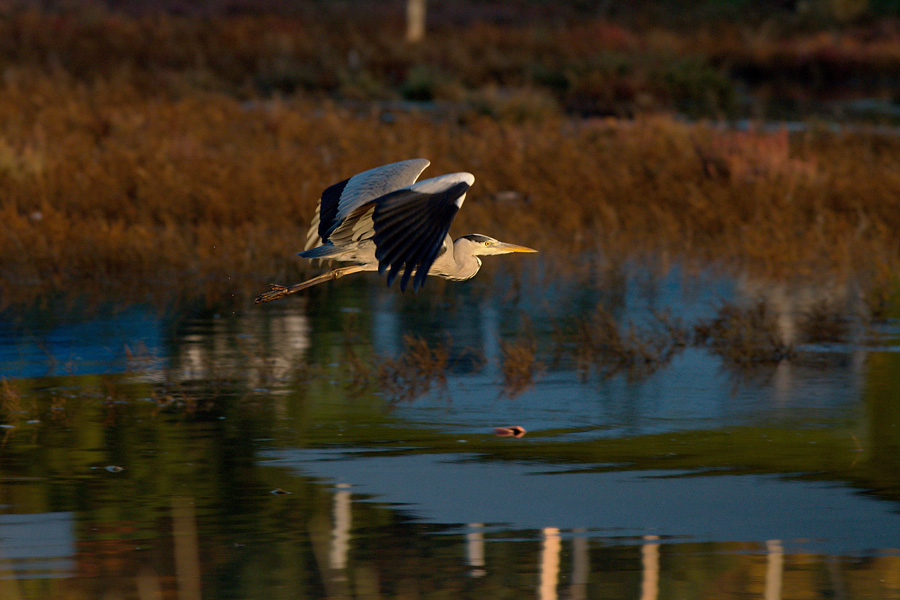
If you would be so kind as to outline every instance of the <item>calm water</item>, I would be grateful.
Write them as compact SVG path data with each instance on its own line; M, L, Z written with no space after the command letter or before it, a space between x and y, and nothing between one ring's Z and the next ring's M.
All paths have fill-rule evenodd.
M797 316L824 299L855 310L852 289L778 286L770 282L629 268L603 274L589 282L541 286L536 293L504 272L465 284L433 286L416 296L398 294L363 276L270 305L162 310L145 306L84 308L78 302L60 302L55 309L8 312L0 317L0 598L522 598L900 598L900 357L896 324L886 320L830 343L800 344L796 357L739 368L703 347L689 345L653 368L612 370L586 364L573 333L603 305L620 322L647 325L662 311L689 324L713 315L720 304L765 298L777 314L780 336L799 341ZM531 348L522 376L514 378L513 347ZM514 425L528 430L522 438L494 436L494 427ZM435 354L423 363L422 346Z

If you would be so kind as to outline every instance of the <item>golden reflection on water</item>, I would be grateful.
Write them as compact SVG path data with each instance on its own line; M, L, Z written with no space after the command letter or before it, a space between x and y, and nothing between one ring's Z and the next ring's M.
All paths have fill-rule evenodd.
M200 600L202 595L201 573L198 540L198 535L193 498L175 497L172 503L172 511L174 555L179 600Z
M750 584L745 593L757 588L764 600L782 600L828 596L829 589L843 598L897 598L900 591L900 554L871 557L864 562L801 554L786 555L781 540L773 539L764 543L731 545L710 556L708 546L666 542L654 534L643 535L635 551L633 546L622 546L614 556L626 566L630 561L637 576L631 584L635 596L601 596L606 597L638 597L642 600L656 600L667 597L685 582L680 581L697 557L718 563L714 570L732 580L717 591L712 580L707 581L703 598L745 597L732 586L739 580L759 581L759 586ZM610 571L596 553L607 545L578 530L567 531L547 526L539 531L540 545L532 546L533 554L517 552L518 571L527 572L526 563L534 559L535 593L538 600L578 600L594 596L602 589L621 589L621 572ZM175 578L168 579L152 565L120 560L119 571L110 572L111 579L104 598L136 598L140 600L196 600L207 595L202 584L205 577L199 554L205 539L198 526L193 499L179 496L171 498L171 531ZM389 572L380 572L358 554L351 567L347 556L356 553L349 531L354 503L349 485L333 488L332 531L322 549L329 558L328 568L319 573L329 598L407 598L410 584L402 584L397 594L379 592L378 578L388 579ZM492 577L506 573L507 566L486 561L484 527L480 522L467 525L461 540L464 551L458 559L474 580L496 585ZM58 586L52 595L35 595L31 580L19 579L6 560L0 560L2 598L12 600L84 598L77 590L80 584L77 577L67 592ZM404 582L430 577L428 565L420 571L401 571ZM608 546L603 555L610 559Z
M652 535L645 535L643 538L645 542L641 547L642 565L642 576L640 600L657 600L659 589L659 549L658 536Z
M783 572L784 554L782 545L779 540L770 540L766 542L767 556L767 566L765 582L765 600L780 600Z
M332 540L329 555L330 568L338 573L346 570L351 538L350 532L352 521L350 484L339 483L334 495Z
M552 527L545 527L542 531L542 546L540 556L540 579L538 589L538 600L557 600L557 587L559 575L561 542L559 529Z

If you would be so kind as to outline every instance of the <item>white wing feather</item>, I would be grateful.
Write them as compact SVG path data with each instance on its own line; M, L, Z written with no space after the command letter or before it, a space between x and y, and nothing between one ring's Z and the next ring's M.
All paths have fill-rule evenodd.
M362 205L393 191L412 185L431 162L426 159L421 158L407 160L374 168L355 175L349 178L340 193L334 223L339 224ZM322 199L321 196L307 234L305 250L321 245L324 241L320 238L319 230L321 215Z

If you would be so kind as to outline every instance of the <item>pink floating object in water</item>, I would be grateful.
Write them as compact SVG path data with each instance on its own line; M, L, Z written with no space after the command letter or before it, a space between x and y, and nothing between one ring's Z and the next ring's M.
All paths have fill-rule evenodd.
M496 427L494 430L495 435L502 437L514 437L519 438L525 435L526 431L523 427L519 426L508 426L506 427Z

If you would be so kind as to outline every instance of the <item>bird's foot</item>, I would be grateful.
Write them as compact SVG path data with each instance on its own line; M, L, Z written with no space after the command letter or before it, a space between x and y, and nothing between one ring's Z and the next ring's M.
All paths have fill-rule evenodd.
M257 296L254 302L258 304L271 301L280 298L289 294L288 288L278 284L270 284L270 290Z

